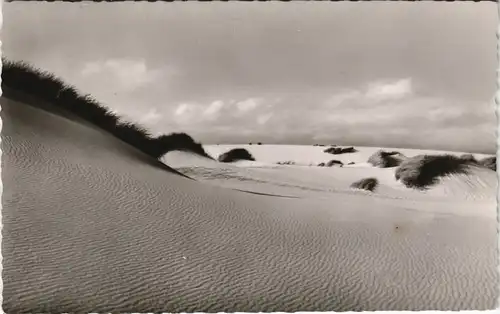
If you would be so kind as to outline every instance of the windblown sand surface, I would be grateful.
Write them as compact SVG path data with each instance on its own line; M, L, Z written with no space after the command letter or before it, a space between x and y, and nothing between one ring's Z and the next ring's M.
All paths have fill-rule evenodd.
M6 313L23 311L40 312L175 312L340 310L478 310L494 308L497 294L495 173L478 168L468 176L451 176L427 192L410 191L394 180L393 169L376 169L363 164L340 168L325 168L273 165L276 160L292 160L306 164L334 159L366 163L368 148L357 153L335 156L322 153L321 147L291 147L281 157L277 155L282 147L246 147L257 161L223 164L182 153L171 152L164 159L172 166L200 181L189 180L161 167L137 150L88 125L2 97L3 235L3 306ZM364 177L377 177L381 187L373 193L349 189L351 183ZM213 156L230 146L206 147ZM277 197L241 192L234 189L285 196Z
M381 148L371 147L355 147L359 152L339 155L324 153L324 147L283 145L206 145L206 151L215 156L236 147L245 148L256 157L256 161L240 161L229 164L224 164L182 152L171 152L162 158L167 164L196 179L220 186L241 188L258 192L275 192L307 198L333 198L343 197L347 194L369 195L370 199L396 199L408 203L418 200L415 204L419 210L440 211L458 213L452 204L462 204L462 200L471 200L468 204L472 206L467 212L473 215L484 215L496 217L496 197L497 179L496 172L480 167L472 167L469 174L458 174L441 178L439 183L424 192L408 188L396 180L394 174L396 168L377 168L367 163L369 156ZM370 177L377 178L380 183L375 193L368 193L364 191L354 191L350 186L354 181ZM408 157L424 154L438 155L443 154L461 155L464 153L423 150L385 148L386 152L396 150ZM321 162L325 163L332 159L341 161L344 166L316 167ZM278 161L294 161L293 165L277 165ZM476 154L477 159L487 155ZM432 209L428 204L437 204ZM348 165L349 161L356 164ZM477 206L483 207L478 211Z

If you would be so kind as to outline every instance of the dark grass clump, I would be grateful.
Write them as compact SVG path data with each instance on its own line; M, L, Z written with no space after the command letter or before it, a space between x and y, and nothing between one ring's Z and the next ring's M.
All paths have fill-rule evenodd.
M354 153L358 151L353 147L343 147L345 148L341 148L341 153Z
M477 159L473 156L475 155L469 154L464 154L460 156L460 158L466 161L473 163L478 163Z
M375 190L378 185L378 180L375 178L365 178L351 184L351 186L349 187L356 189L361 189L366 190L372 192Z
M155 138L143 127L137 124L124 121L116 114L112 112L89 95L82 95L74 88L52 74L36 69L24 62L15 62L2 58L3 65L2 72L2 87L6 96L11 92L24 93L43 101L59 109L72 114L110 133L119 139L135 147L153 158L158 159L166 153L173 150L179 150L188 151L206 157L211 158L204 150L201 144L195 142L189 135L182 133L176 133L168 135L162 135Z
M441 177L453 174L460 174L467 173L472 163L456 156L450 155L417 155L419 156L412 157L402 162L395 172L395 178L403 183L406 187L418 189L425 189L437 183Z
M358 151L353 147L330 147L326 149L323 152L332 154L337 155L335 154L353 153Z
M293 161L279 161L275 164L282 165L295 165L295 162Z
M400 153L395 151L388 152L381 150L379 150L373 154L369 157L368 162L369 163L375 167L384 168L389 168L399 166L405 158L405 156L404 155Z
M327 167L331 167L335 165L338 165L342 167L343 165L343 163L341 161L337 160L332 160L328 161L325 165Z
M185 133L173 133L166 135L161 135L151 140L156 144L152 146L159 149L153 153L156 155L162 156L170 151L183 151L188 152L211 159L213 159L203 148L202 144L195 142L192 137Z
M496 166L496 162L497 158L494 156L490 157L487 157L480 160L478 162L479 165L485 167L494 171L496 171L497 167Z
M341 148L334 147L330 147L323 150L324 153L336 154L340 153Z
M237 149L232 149L229 151L220 155L217 160L220 162L228 163L233 162L240 160L244 160L255 161L254 157L245 149L241 148L235 148Z
M320 163L316 166L321 167L325 167L325 163L323 162Z

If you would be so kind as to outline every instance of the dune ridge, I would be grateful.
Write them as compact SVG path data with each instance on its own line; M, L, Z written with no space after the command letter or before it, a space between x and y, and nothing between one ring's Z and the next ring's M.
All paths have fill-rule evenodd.
M1 96L3 128L2 132L3 226L3 309L7 312L227 312L417 310L488 310L495 306L497 291L496 219L477 215L466 216L415 211L411 203L394 203L391 199L368 203L365 198L337 195L334 202L329 199L274 197L236 191L191 180L157 168L148 154L116 138L101 128L95 128L59 113L44 110L41 101L26 100L27 95L19 95L12 99L8 93ZM208 166L221 164L196 155ZM333 172L341 168L327 168Z
M177 150L186 151L208 158L214 159L205 152L202 145L196 142L188 135L184 133L175 133L153 137L147 129L136 123L126 121L117 114L112 112L89 95L82 95L76 88L65 83L54 75L37 69L25 62L17 62L2 58L3 65L2 74L2 86L4 94L13 96L20 93L26 94L51 104L58 109L67 111L88 122L99 127L150 156L157 159L169 152Z

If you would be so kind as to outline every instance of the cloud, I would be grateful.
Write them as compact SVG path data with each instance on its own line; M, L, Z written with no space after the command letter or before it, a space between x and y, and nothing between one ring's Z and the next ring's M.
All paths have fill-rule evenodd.
M257 118L257 122L259 125L263 125L265 124L272 118L273 114L271 111L270 113L262 114L264 115L259 115Z
M371 99L382 100L394 98L401 98L412 94L412 83L410 78L405 78L407 79L402 79L395 82L387 83L375 83L371 84L366 92L366 97Z
M371 88L364 90L355 90L330 96L325 102L323 106L319 106L313 114L318 121L315 125L325 127L326 129L355 128L371 129L375 132L388 132L396 128L410 130L418 134L422 128L431 128L437 132L449 125L460 125L464 128L464 132L481 124L492 124L494 119L493 110L489 110L485 104L460 101L433 96L424 96L413 94L407 81L402 80L394 84L371 84Z
M273 105L273 101L267 101L262 98L254 98L256 97L237 100L231 98L227 99L219 99L208 103L198 102L185 102L179 103L173 112L175 116L182 120L176 121L181 124L190 123L196 123L201 125L226 124L232 124L239 128L243 124L253 120L252 118L262 113L258 108L265 104L264 108L268 109ZM264 117L259 120L263 123L271 117Z
M332 109L342 107L340 106L352 107L354 105L358 107L362 106L369 107L373 107L374 102L378 105L382 102L400 100L413 96L412 80L410 78L406 78L390 82L376 81L369 83L367 89L348 89L340 91L328 97L324 104Z
M268 129L267 122L270 117L261 112L255 120L259 126L259 134L268 134L279 140L290 141L300 139L306 142L312 139L322 139L356 145L390 145L424 147L437 147L467 151L472 150L486 150L494 145L495 117L493 105L482 102L467 101L462 99L454 99L431 95L419 95L413 90L411 78L390 81L376 80L357 89L342 90L327 96L315 98L309 96L299 97L293 96L284 100L272 110L275 115L268 114L273 117L272 129Z
M143 116L139 118L139 123L148 125L155 124L160 121L163 117L163 115L158 112L157 109L153 108L149 110Z
M328 107L337 107L344 104L349 101L358 98L362 97L362 93L360 91L354 90L346 90L348 91L343 91L335 94L331 96L326 100L325 105Z
M219 100L217 100L213 102L204 110L203 115L204 115L211 119L214 119L218 117L221 110L224 106L225 105L223 101Z
M236 103L237 108L243 113L254 110L255 109L262 104L263 99L257 98L249 98L247 99Z
M194 114L195 114L196 109L195 105L187 103L182 103L178 105L174 112L175 116L179 117L180 118L188 118Z
M191 134L202 141L212 138L220 142L247 142L249 137L263 141L287 143L305 143L317 140L323 140L341 144L398 147L410 145L414 147L454 149L460 151L483 150L495 143L494 131L495 119L493 104L453 99L430 95L420 95L413 90L411 78L390 81L378 79L368 84L363 84L357 89L344 89L331 94L313 95L302 93L291 94L286 97L233 97L214 99L207 101L183 101L175 103L175 107L164 112L150 111L143 115L142 121L146 121L151 125L165 118L169 129L162 132L169 132L182 130Z
M162 73L160 70L154 70L148 69L145 60L141 59L106 59L108 60L85 62L80 72L83 78L94 79L98 77L101 82L106 82L107 85L115 91L128 91L147 84L152 83L157 80Z

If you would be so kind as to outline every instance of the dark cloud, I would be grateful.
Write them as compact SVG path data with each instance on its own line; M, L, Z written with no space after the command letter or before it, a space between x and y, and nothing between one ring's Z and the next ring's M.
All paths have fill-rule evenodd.
M426 137L415 131L424 129L448 135L452 126L454 136L444 142L462 149L494 150L495 141L491 137L495 125L491 100L495 91L497 14L494 3L300 3L82 3L12 3L4 3L3 50L7 57L26 60L55 73L125 115L140 120L156 132L166 132L181 129L188 130L206 142L245 141L250 137L260 137L262 141L301 142L323 137L385 145L397 142L418 145L438 145L434 139L443 139L445 135ZM259 98L261 104L245 112L236 104ZM179 115L174 114L180 105L190 109ZM461 139L461 131L470 139L481 138L473 143Z

